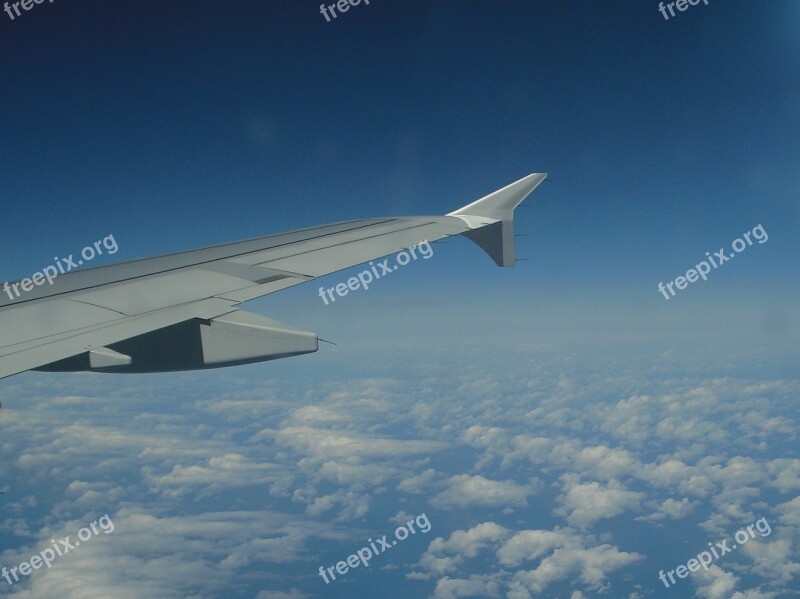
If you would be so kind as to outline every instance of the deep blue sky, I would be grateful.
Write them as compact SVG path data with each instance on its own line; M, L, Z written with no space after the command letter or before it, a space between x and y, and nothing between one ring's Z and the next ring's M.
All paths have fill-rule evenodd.
M446 212L534 170L552 175L522 218L520 255L536 258L534 278L586 281L595 289L625 281L649 286L679 275L699 259L761 222L772 237L724 275L742 285L758 276L778 285L797 258L800 67L800 10L794 2L729 1L697 6L665 22L653 2L515 2L492 5L464 2L371 2L327 23L314 3L60 2L41 4L12 21L2 12L2 131L0 192L6 217L2 224L0 277L25 277L60 256L112 232L121 245L117 261L362 216Z

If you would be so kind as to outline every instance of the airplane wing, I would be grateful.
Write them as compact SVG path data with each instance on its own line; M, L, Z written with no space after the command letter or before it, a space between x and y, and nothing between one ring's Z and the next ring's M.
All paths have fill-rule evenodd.
M484 249L499 266L514 266L513 210L546 178L546 173L534 173L444 216L379 218L349 221L185 252L67 273L15 300L0 303L0 379L31 369L52 371L157 372L212 368L269 360L317 351L317 335L235 308L240 303L420 244L463 233Z

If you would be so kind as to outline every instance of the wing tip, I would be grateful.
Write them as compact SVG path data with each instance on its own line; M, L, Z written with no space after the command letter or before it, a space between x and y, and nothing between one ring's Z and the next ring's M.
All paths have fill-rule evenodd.
M514 210L546 179L547 173L534 172L455 211L446 215L460 218L471 228L463 234L483 249L495 262L498 266L509 267L516 263L513 224Z

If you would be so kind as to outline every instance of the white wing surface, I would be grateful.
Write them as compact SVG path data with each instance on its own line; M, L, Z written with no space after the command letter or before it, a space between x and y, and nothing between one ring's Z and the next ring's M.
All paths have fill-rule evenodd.
M56 278L51 285L37 287L16 300L0 302L0 379L31 369L55 371L156 372L212 368L269 360L317 351L317 335L236 308L238 304L346 268L395 253L426 240L430 242L462 233L478 244L501 266L514 265L513 211L547 176L536 172L447 215L356 220L120 264L67 273Z

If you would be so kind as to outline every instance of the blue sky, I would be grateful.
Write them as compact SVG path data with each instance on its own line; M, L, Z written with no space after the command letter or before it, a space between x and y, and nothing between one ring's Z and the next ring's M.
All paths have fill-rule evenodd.
M310 356L221 371L144 376L25 374L0 382L0 488L6 508L0 520L0 565L16 565L31 552L109 512L118 528L83 550L3 592L26 597L85 597L89 588L124 597L256 597L260 599L368 596L388 588L413 597L674 597L779 599L800 588L800 460L796 460L798 328L800 100L800 6L788 1L710 0L664 21L655 2L479 2L370 0L327 23L314 2L139 2L131 5L56 0L39 4L12 20L0 11L0 201L0 280L17 280L112 233L120 250L91 264L106 264L360 217L446 213L533 171L547 171L549 178L516 214L518 265L500 270L465 238L435 245L433 259L414 262L364 291L324 306L311 282L243 306L339 343ZM372 567L325 586L315 572L393 528L396 516L426 512L432 532L410 538ZM775 531L675 589L665 589L656 576L764 515ZM760 224L769 236L667 301L656 289ZM361 268L326 276L319 284L336 285Z

